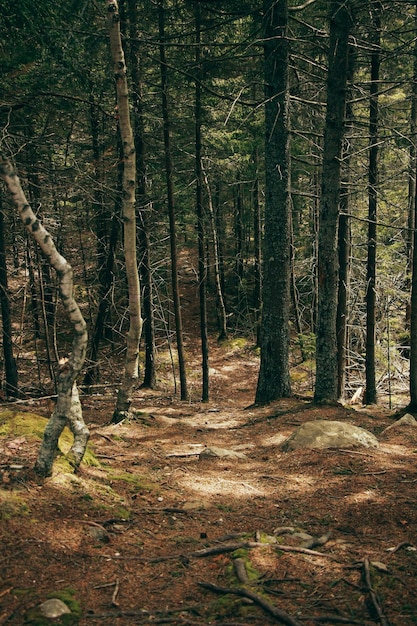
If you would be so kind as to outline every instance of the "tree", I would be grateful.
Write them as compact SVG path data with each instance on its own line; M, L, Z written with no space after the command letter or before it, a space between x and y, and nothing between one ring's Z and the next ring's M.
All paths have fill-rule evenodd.
M0 203L0 303L2 323L3 353L4 357L5 377L5 397L18 397L18 375L16 362L13 352L12 327L11 312L8 289L7 266L6 258L5 241L4 215L2 207Z
M377 400L375 351L376 333L376 262L377 240L378 170L378 143L379 139L378 126L378 98L380 74L381 38L381 16L382 4L377 0L371 3L371 73L369 115L369 169L368 202L369 209L368 216L368 252L366 298L367 312L366 335L366 359L365 363L366 381L364 404L375 404Z
M126 339L126 355L124 376L118 393L116 405L112 418L112 423L117 423L129 416L133 389L138 379L139 345L142 327L140 285L136 251L136 211L135 200L136 178L136 160L134 139L130 120L128 88L125 59L122 45L120 29L120 18L117 0L108 0L107 5L111 53L114 66L114 75L116 86L120 133L122 142L123 154L123 176L122 207L125 261L129 303L129 328Z
M289 59L287 30L288 24L288 6L286 0L264 0L264 31L265 125L265 226L263 246L263 303L260 346L261 350L261 360L255 400L256 404L266 404L274 400L291 395L291 388L289 370L289 324L291 269L291 216L290 193L289 101L288 68Z
M322 178L319 221L318 264L318 313L316 339L316 375L315 402L337 401L338 392L338 381L336 323L338 275L337 240L341 175L341 159L344 131L346 96L346 87L348 68L348 46L349 34L353 23L352 14L352 4L347 0L332 0L330 4L330 38L328 58L327 101L323 151Z
M176 222L174 201L173 168L171 149L171 136L168 97L168 85L167 66L165 50L165 21L163 0L158 0L159 47L162 95L163 131L164 137L165 164L167 187L167 196L169 219L170 247L171 259L171 278L174 308L177 347L180 379L180 395L182 400L188 400L188 392L185 355L179 283L178 274L178 264Z
M202 364L202 401L206 403L209 399L209 354L207 308L207 269L205 243L205 227L203 203L203 178L202 155L202 76L201 33L201 7L197 1L195 8L195 22L196 30L195 53L196 78L195 83L195 163L197 232L198 242L198 266L199 288L200 328Z
M84 363L88 338L86 324L73 294L73 275L72 268L63 256L59 254L49 233L34 214L23 191L19 178L10 161L6 157L0 156L0 175L6 184L12 197L13 201L28 232L32 235L51 265L56 271L59 281L59 293L65 311L74 330L74 336L71 355L61 363L57 386L57 401L55 409L46 427L42 443L35 466L35 472L44 477L49 476L52 471L52 466L57 450L58 439L64 428L68 424L74 436L74 440L67 457L74 468L78 468L84 455L90 433L83 420L81 406L79 402L76 379Z

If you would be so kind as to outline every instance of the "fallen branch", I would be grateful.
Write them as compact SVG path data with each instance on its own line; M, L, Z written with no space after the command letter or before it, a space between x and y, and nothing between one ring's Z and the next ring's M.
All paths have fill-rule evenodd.
M247 598L251 600L271 615L281 622L289 626L302 626L300 622L284 611L267 602L263 597L248 589L244 588L226 588L220 587L211 583L203 582L198 582L199 586L214 592L224 594L231 594Z
M199 558L232 552L239 549L250 549L267 546L272 546L281 551L299 553L309 555L334 559L336 558L332 555L301 547L271 543L249 542L238 542L234 543L211 547L196 551L190 554L189 557Z
M119 590L119 579L116 578L114 592L113 590L111 605L115 607L119 607L119 603L117 601L117 597Z
M384 614L377 594L372 587L370 572L369 560L366 556L363 562L365 585L366 583L366 589L369 593L370 599L375 610L379 620L382 626L389 626L389 623L386 618Z

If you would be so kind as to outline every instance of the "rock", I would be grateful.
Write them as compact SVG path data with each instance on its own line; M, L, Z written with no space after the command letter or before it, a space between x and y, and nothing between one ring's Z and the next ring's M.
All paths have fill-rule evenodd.
M356 446L369 447L378 447L378 441L374 435L365 429L358 427L346 422L342 422L326 420L319 420L304 423L281 445L282 451L289 451L301 448L317 449L336 448L344 448Z
M53 598L42 603L39 607L40 613L45 617L49 619L55 619L65 614L71 614L71 611L65 603L59 599Z
M232 450L220 448L218 447L212 446L206 448L200 452L199 457L201 459L215 458L236 459L245 459L248 457L243 453Z
M382 433L383 434L397 427L406 426L416 427L417 426L417 422L415 418L410 414L405 414L403 417L396 421L385 429Z

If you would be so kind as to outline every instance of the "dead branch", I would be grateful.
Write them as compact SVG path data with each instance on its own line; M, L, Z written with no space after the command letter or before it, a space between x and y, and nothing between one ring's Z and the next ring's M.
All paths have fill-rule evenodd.
M279 621L289 626L301 626L301 622L294 618L284 611L267 602L263 597L248 589L244 588L236 588L236 589L220 587L211 583L203 582L199 582L198 585L213 592L223 594L231 594L247 598L251 600Z
M365 557L363 562L364 576L366 587L369 594L370 599L375 610L379 620L382 626L390 626L384 614L380 603L379 598L372 586L370 572L369 558Z
M117 597L119 590L119 579L116 578L114 592L113 590L111 605L115 607L119 607L119 603L117 601Z
M249 584L249 580L244 559L240 558L237 558L233 560L233 564L236 575L239 581L243 584Z
M250 549L268 546L272 546L281 551L299 553L308 555L335 559L334 556L326 553L322 553L317 551L302 547L271 543L265 543L253 542L247 541L249 542L239 542L206 548L201 550L196 551L190 554L189 557L199 558L203 557L232 552L239 549Z

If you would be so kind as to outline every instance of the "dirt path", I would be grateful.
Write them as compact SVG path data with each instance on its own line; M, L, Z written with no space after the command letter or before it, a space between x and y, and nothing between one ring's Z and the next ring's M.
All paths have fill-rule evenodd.
M192 334L187 338L192 402L182 404L172 394L172 383L165 381L159 391L138 390L133 401L137 416L130 423L108 426L114 403L112 387L82 398L85 417L91 428L90 455L75 477L61 459L56 464L53 477L38 485L30 474L39 444L35 426L42 431L42 418L34 421L28 413L14 414L16 428L0 437L0 624L14 625L51 623L36 617L36 608L50 596L63 599L73 612L54 623L87 625L174 624L241 626L278 623L314 625L319 623L406 626L417 624L416 454L417 434L411 427L380 434L393 421L388 412L378 409L356 411L342 407L320 408L294 398L263 408L248 408L253 401L259 360L249 346L237 341L220 346L211 340L211 401L200 404L199 358L194 356ZM347 420L372 431L381 440L379 449L282 452L280 445L299 424L317 418ZM201 458L200 453L214 446L237 453L236 457ZM196 314L190 289L196 288L192 267L188 267L189 313ZM44 405L32 403L21 410L46 414Z

